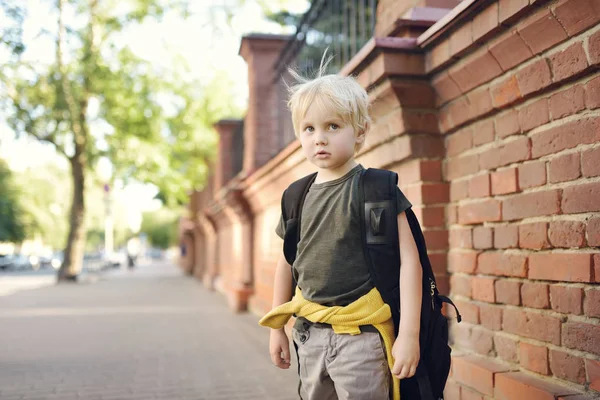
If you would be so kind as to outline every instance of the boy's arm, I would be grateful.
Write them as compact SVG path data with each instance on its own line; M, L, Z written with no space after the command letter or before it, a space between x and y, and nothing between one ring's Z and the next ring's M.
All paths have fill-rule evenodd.
M392 373L400 379L408 378L415 374L420 356L419 342L420 324L420 316L422 296L422 268L420 264L419 253L404 211L398 217L399 242L401 258L400 281L400 305L401 313L398 336L394 344L392 351L395 361Z
M419 337L420 327L420 316L422 296L422 268L420 262L418 250L411 231L405 212L398 215L399 229L401 262L400 279L401 315L399 330L399 334L412 335Z
M274 290L272 307L274 308L291 300L292 296L291 290L292 286L291 266L287 262L283 254L282 254L277 262L274 281Z

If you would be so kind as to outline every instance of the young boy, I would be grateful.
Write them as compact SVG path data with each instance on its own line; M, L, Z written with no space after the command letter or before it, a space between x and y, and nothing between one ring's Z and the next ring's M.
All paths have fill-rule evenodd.
M397 188L398 228L402 266L400 273L400 306L401 316L398 335L392 338L386 347L382 331L373 325L362 325L350 334L339 332L331 315L353 310L372 293L374 288L364 256L360 232L358 181L364 169L355 159L355 154L363 145L370 122L368 111L369 102L367 93L353 78L334 75L322 75L323 67L315 80L301 79L300 83L292 87L288 105L291 111L294 130L307 160L317 168L317 176L305 198L297 255L292 268L282 254L277 264L274 285L273 310L261 320L261 325L271 326L270 353L272 361L278 368L287 369L290 365L290 345L283 327L292 314L298 315L291 333L298 351L300 381L299 393L302 400L356 399L369 400L399 399L398 379L414 376L419 360L419 340L422 272L417 249L404 211L412 205ZM283 239L285 231L285 222L282 218L275 232ZM292 272L297 283L297 290L292 303L292 276ZM303 303L291 311L290 304L298 304L298 297ZM389 328L391 321L390 317L384 323ZM283 319L273 322L283 314Z

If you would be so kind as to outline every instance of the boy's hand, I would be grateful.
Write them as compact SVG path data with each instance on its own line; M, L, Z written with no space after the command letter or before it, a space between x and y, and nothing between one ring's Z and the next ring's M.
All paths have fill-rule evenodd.
M401 333L396 339L392 349L392 354L395 360L394 365L391 371L394 376L400 379L404 379L414 376L416 371L420 356L419 338L418 335L403 334Z
M290 366L290 357L289 340L284 330L285 329L271 329L270 338L269 349L272 362L276 366L282 369L288 369Z

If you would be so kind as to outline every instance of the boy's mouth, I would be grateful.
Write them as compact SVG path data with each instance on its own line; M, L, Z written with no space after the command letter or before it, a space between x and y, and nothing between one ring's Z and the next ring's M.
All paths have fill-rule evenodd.
M331 154L323 150L321 150L316 153L317 156L322 155L329 155Z

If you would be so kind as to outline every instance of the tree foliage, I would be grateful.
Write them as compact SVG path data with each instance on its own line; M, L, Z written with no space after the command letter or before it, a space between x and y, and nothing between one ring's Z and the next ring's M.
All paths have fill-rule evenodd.
M0 159L0 242L13 242L20 243L26 238L28 231L28 217L19 202L20 198L20 194L14 181L12 172L4 161Z
M149 243L153 246L162 249L166 249L176 244L178 240L178 212L166 208L162 208L156 211L148 212L144 212L142 221L141 232L147 235Z

